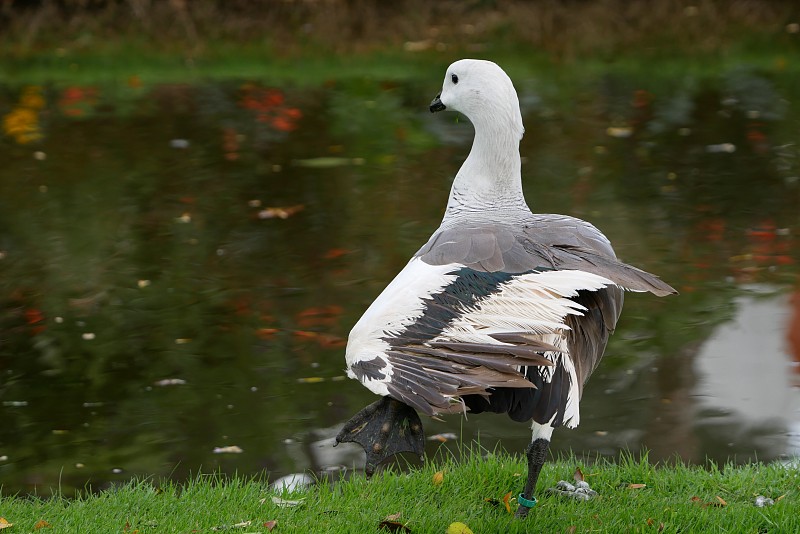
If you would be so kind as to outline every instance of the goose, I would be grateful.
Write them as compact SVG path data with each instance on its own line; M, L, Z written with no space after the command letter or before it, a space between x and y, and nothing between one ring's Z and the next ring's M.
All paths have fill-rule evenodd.
M617 260L609 240L592 224L568 215L532 214L523 196L519 146L524 130L516 89L508 75L494 62L465 58L448 66L441 91L430 104L430 112L458 111L475 126L472 148L454 179L441 225L362 315L349 334L345 357L348 375L382 398L366 407L345 423L334 442L354 442L366 449L366 476L371 476L380 462L401 451L424 456L422 423L417 412L430 416L455 413L505 413L514 421L531 423L532 438L526 450L528 473L516 516L524 518L536 503L534 491L556 427L575 428L580 422L579 404L585 383L597 366L622 311L624 290L666 296L677 292L658 277Z

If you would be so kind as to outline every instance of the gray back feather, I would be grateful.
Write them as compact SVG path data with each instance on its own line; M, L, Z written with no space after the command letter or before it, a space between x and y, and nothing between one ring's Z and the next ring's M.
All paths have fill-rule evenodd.
M611 245L602 233L589 223L572 217L556 215L532 215L515 223L486 221L472 222L457 226L449 225L439 229L415 255L430 265L461 264L478 271L520 273L532 270L579 270L605 277L624 289L636 291L647 291L659 296L677 293L674 289L656 276L617 260Z

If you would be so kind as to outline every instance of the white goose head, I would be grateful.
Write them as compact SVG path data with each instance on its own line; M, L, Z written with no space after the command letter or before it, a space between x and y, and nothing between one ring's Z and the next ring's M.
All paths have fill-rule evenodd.
M521 216L530 213L522 193L519 143L524 131L517 93L508 75L495 63L483 60L464 59L451 64L447 70L441 92L430 105L431 112L450 110L458 111L465 115L474 126L475 135L470 153L458 172L453 183L443 224L448 224L465 216L475 218L492 218L501 212L507 215L514 211Z
M493 130L498 127L511 133L514 141L519 141L524 131L517 93L510 78L500 67L491 61L470 59L462 59L448 66L441 93L432 101L430 108L431 112L441 111L446 109L461 112L473 123L477 131L484 128Z

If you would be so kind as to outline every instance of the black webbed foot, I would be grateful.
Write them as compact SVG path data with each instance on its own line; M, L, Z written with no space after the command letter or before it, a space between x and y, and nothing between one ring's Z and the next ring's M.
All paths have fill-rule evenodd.
M353 416L344 426L335 439L334 447L341 442L354 442L362 446L366 453L366 474L369 478L381 462L400 452L411 452L424 459L424 435L421 421L415 410L404 403L387 396L366 407Z

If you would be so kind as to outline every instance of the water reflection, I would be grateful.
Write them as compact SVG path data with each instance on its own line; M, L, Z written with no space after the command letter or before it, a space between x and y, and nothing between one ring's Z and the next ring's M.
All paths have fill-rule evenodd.
M790 319L797 310L790 308L790 297L770 287L744 287L748 293L734 298L735 314L731 320L718 327L699 349L694 365L699 380L695 387L697 402L695 419L699 431L721 445L712 457L723 460L731 454L731 450L746 454L751 450L769 457L800 456L800 442L797 437L800 426L800 385L798 371L798 353L790 355L788 341L797 332L790 330Z
M343 344L350 326L439 223L451 178L468 149L471 126L425 112L432 86L345 79L319 88L286 90L258 82L160 86L3 88L0 111L15 118L0 147L5 169L0 181L0 474L4 492L96 487L144 474L183 478L200 469L250 473L268 469L273 478L303 469L332 472L363 460L354 451L327 447L336 425L373 399L358 383L343 380ZM797 117L786 103L792 85L781 77L739 69L718 80L680 80L671 85L630 77L605 76L575 87L519 80L528 130L522 144L526 195L533 210L567 213L591 220L611 237L622 259L660 274L683 293L675 299L630 298L604 361L586 389L580 429L558 432L553 446L591 456L647 447L653 459L774 459L798 452L797 371L786 358L800 359L796 294L800 200L798 152L792 144ZM528 428L495 415L425 422L427 434L453 433L467 441L478 435L483 446L519 451L529 442ZM770 287L770 296L754 294L752 287ZM443 445L431 440L429 454Z

